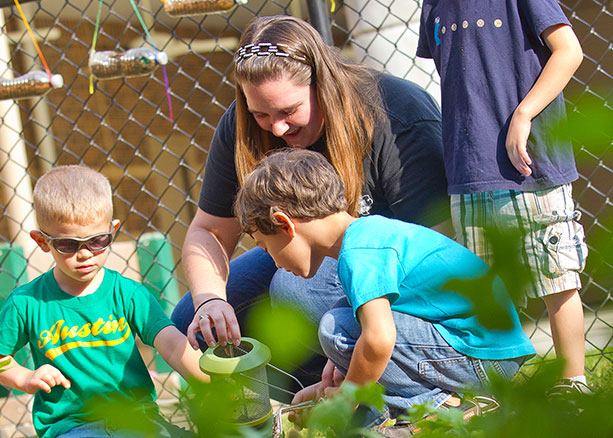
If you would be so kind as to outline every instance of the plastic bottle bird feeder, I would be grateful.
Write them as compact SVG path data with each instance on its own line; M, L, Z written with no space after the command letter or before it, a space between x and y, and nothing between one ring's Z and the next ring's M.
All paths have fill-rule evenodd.
M165 52L160 52L144 47L130 49L124 52L106 51L96 51L91 54L88 63L91 74L99 80L108 79L113 79L123 77L133 77L145 75L152 72L160 65L166 65L168 61L168 57Z
M232 423L248 426L259 426L266 422L272 415L273 411L270 403L269 386L267 381L266 366L272 357L268 347L255 339L242 337L240 345L236 346L232 344L208 348L201 357L199 364L202 371L210 376L212 382L222 380L236 388L232 395L236 398L233 410L229 417Z
M232 11L236 6L246 4L248 0L164 0L164 10L171 16L178 17L202 14L208 14Z
M56 74L49 76L45 71L32 71L21 76L10 79L6 79L0 78L0 100L11 99L17 99L40 96L44 95L53 88L60 88L64 85L62 75Z

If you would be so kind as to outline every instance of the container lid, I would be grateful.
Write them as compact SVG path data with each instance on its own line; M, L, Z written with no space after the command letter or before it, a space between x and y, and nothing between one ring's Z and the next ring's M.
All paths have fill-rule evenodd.
M269 348L262 343L252 338L247 337L243 337L239 346L235 346L230 342L226 347L219 345L207 349L201 357L199 361L200 368L204 373L208 374L229 375L249 371L264 365L270 361L271 355ZM229 349L234 354L228 354Z

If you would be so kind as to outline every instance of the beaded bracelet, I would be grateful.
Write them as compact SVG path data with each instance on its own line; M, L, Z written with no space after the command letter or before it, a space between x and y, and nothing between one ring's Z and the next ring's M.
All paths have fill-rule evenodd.
M204 301L198 305L194 312L195 315L201 307L205 304L211 301L216 300L220 300L226 302L227 302L226 300L220 297L213 297Z

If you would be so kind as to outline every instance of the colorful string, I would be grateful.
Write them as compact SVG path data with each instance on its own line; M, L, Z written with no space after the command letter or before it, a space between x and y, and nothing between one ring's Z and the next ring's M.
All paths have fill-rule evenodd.
M99 30L99 25L103 0L100 0L97 15L94 34L93 38L92 45L90 52L90 58L95 51L96 43ZM94 92L94 86L93 75L90 71L89 80L89 93L91 96Z
M35 38L30 26L20 5L18 0L15 0L15 3L25 25L31 38L34 45L40 57L46 71L49 77L49 81L51 82L52 75L40 48Z
M137 16L152 47L157 51L159 51L155 45L150 35L142 17L139 12L134 0L130 0L130 1ZM169 109L169 117L171 122L173 122L173 117L171 99L170 90L167 75L166 66L162 65L165 83Z

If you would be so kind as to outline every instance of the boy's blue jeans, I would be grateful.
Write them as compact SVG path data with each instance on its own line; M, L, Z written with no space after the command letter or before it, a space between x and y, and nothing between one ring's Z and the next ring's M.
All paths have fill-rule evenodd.
M160 417L156 419L152 419L151 425L154 430L150 433L118 429L112 424L104 420L84 424L56 437L58 438L147 438L153 436L157 438L182 438L195 437L195 434L184 429L171 424Z
M431 402L436 407L440 406L454 393L461 393L468 390L478 393L480 388L489 383L488 373L494 373L509 381L517 372L526 358L524 357L496 361L476 359L457 352L442 337L430 322L407 314L392 311L397 333L396 344L390 361L379 381L386 389L385 400L393 417L405 412L411 405ZM319 329L319 339L325 353L343 373L347 371L355 345L361 333L361 327L354 318L351 307L339 307L331 310L323 316Z

